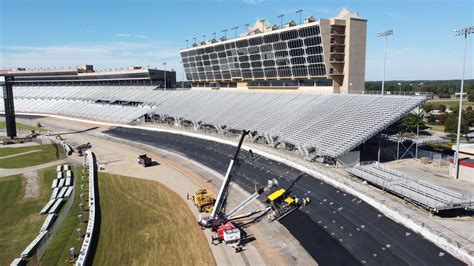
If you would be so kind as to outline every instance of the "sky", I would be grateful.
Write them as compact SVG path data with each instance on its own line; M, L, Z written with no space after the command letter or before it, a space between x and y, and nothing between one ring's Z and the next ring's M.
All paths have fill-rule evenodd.
M28 68L51 67L68 67L83 64L93 64L96 69L118 69L136 65L164 68L163 62L167 62L166 69L176 69L178 81L183 79L183 70L180 64L179 50L186 47L186 39L210 37L212 33L238 26L241 32L247 22L252 25L258 18L279 24L278 15L285 14L284 20L299 20L296 10L303 9L303 17L312 15L317 18L332 18L344 7L368 20L367 37L366 80L381 80L383 73L384 40L375 36L377 32L393 29L394 35L388 38L386 69L386 80L457 79L461 78L464 49L464 38L454 36L453 29L474 25L474 1L470 0L351 0L344 1L333 0L167 0L0 0L0 70L19 66ZM473 33L467 40L466 78L473 79ZM234 34L228 31L228 38Z

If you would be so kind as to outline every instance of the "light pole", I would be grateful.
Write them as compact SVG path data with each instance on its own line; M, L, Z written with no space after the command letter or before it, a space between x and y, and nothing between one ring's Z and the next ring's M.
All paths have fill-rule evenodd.
M235 38L237 38L237 30L239 27L240 26L236 26L230 29L235 31Z
M399 95L401 95L401 85L403 84L399 83L398 82L399 88Z
M181 60L180 63L181 64L183 68L182 75L182 79L181 88L184 89L184 81L185 73L184 64Z
M206 35L202 35L204 43L206 40Z
M186 41L186 48L189 48L189 40L188 39L184 40Z
M225 30L220 31L224 33L224 39L226 40L227 39L226 36L226 32L229 30L227 29L223 29Z
M460 139L460 135L462 115L463 88L464 84L465 70L466 59L467 47L467 39L468 35L474 33L474 26L469 26L471 27L467 27L460 29L455 30L455 36L464 36L464 53L461 84L460 95L460 99L458 119L456 143L456 150L454 162L455 162L455 175L456 179L458 178L459 170L459 157Z
M193 38L194 43L192 44L196 44L196 37L193 37Z
M303 9L300 9L295 12L299 14L299 24L302 24L302 15Z
M216 37L216 32L211 33L213 34L213 38L215 41Z
M166 64L168 63L164 62L163 61L164 71L164 90L166 90L167 86L167 82L166 75L167 77L166 68Z
M284 15L282 14L280 15L278 15L277 18L280 18L280 29L284 28L283 27L283 19Z
M385 37L384 55L383 75L382 86L382 93L381 91L382 97L384 94L384 90L385 74L386 56L387 38L388 36L393 35L393 30L388 30L383 32L377 33L377 37Z

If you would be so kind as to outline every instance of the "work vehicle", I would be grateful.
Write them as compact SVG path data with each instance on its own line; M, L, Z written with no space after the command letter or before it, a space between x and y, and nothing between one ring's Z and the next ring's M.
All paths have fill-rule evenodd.
M217 235L216 237L212 237L212 244L216 245L223 242L228 246L230 246L234 248L236 252L240 252L242 249L241 245L240 247L241 235L241 230L232 222L230 221L218 227L217 231Z
M89 142L85 144L81 144L76 147L76 149L78 153L79 156L83 156L83 152L87 150L87 149L91 149L92 146L91 146L90 142Z
M203 189L198 189L195 194L192 197L193 202L196 207L197 207L199 212L202 212L211 213L215 202L215 199L210 192L209 192L205 189L201 188Z
M268 218L270 222L276 220L278 220L286 216L295 210L299 208L300 205L298 201L298 198L290 196L292 186L304 175L300 174L290 185L287 189L280 188L267 196L267 200L268 206L270 210L268 214Z
M151 158L146 155L147 154L142 154L137 157L137 161L139 165L140 163L143 167L147 167L150 166L152 162Z

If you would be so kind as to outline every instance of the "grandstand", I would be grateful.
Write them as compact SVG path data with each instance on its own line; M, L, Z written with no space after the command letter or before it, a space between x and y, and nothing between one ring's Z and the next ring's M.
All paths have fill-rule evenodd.
M50 114L123 124L128 124L140 120L166 122L184 126L191 126L196 129L212 128L219 132L239 131L244 129L252 131L253 139L265 142L275 147L296 150L309 160L319 157L339 158L354 149L392 124L426 100L424 96L390 96L349 94L343 95L337 94L325 95L315 94L230 92L212 91L170 91L156 90L154 86L14 86L15 108L20 112Z
M430 211L436 211L451 209L474 209L474 202L470 194L458 192L448 188L436 185L418 178L408 176L402 173L389 168L382 164L377 162L363 162L347 168L346 171L354 175L364 179L371 183L403 198Z

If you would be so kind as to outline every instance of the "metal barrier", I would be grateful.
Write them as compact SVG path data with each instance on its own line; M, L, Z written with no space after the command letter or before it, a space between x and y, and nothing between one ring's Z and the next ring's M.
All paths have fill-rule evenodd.
M88 162L89 174L88 178L89 180L89 217L83 243L78 257L76 263L77 266L81 266L86 264L90 250L92 241L95 236L94 234L94 230L96 222L95 216L96 212L96 205L95 182L97 170L97 164L96 160L95 155L91 150L87 150L85 154L87 158Z

